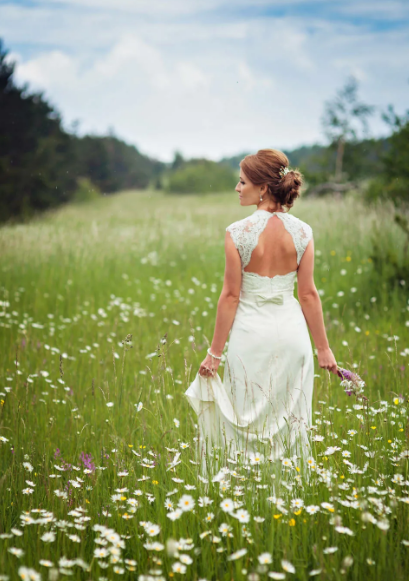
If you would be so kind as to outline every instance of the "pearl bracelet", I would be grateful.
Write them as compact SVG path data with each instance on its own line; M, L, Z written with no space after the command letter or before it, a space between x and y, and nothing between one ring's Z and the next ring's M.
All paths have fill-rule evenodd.
M213 357L214 358L218 360L221 360L221 357L216 356L210 352L210 346L207 351L207 353Z

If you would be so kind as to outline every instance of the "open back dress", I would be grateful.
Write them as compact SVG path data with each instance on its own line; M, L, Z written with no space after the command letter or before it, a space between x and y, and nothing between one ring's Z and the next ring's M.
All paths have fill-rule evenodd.
M276 460L294 456L306 455L309 451L308 429L311 425L314 372L313 352L307 324L300 304L294 295L294 287L301 258L312 236L312 229L308 224L288 213L257 210L251 215L226 227L241 258L242 278L239 302L228 340L223 379L217 373L212 377L203 377L198 373L184 394L198 416L200 457L203 471L206 474L206 456L214 445L227 448L228 458L237 459L237 452L247 458ZM260 236L273 216L277 216L291 235L296 252L297 270L270 277L243 270L249 263Z

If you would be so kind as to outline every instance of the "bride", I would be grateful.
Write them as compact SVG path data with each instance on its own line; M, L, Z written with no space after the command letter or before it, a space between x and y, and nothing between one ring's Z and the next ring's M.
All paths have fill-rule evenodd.
M314 372L313 352L308 328L315 344L319 366L336 374L337 364L327 340L320 297L314 282L314 244L311 226L287 212L300 194L302 175L289 167L288 158L278 150L264 149L247 156L240 162L240 177L236 189L242 206L256 206L256 210L248 217L231 224L226 228L224 283L218 303L213 340L194 380L184 394L198 416L200 451L203 471L206 472L206 456L214 445L222 446L230 457L240 454L251 458L268 456L271 461L294 455L305 457L309 450L308 429L311 425ZM228 336L223 382L217 372ZM297 285L298 301L293 294L295 281Z

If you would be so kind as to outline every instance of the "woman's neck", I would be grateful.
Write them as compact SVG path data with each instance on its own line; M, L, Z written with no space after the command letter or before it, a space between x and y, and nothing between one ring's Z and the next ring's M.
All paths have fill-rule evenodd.
M257 205L257 210L263 210L267 211L271 213L276 212L285 212L282 207L282 206L278 204L273 207L267 203L261 202L261 203Z

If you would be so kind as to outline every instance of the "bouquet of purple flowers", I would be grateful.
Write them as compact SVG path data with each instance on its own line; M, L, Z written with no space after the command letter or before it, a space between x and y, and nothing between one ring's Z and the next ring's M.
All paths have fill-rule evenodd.
M365 386L365 382L361 379L359 375L349 370L344 369L337 366L337 374L342 380L340 384L344 389L345 393L350 397L353 393L358 399L367 400L368 398L362 394Z

